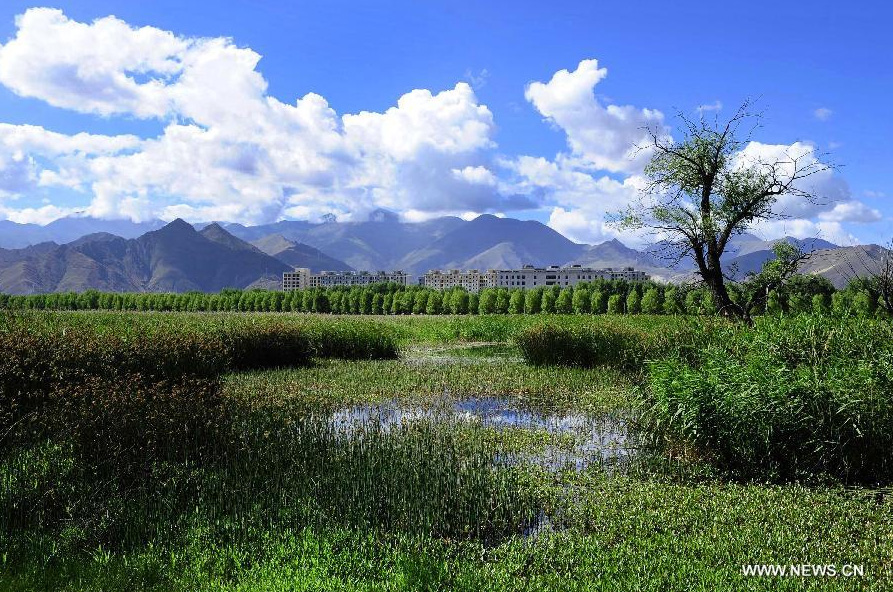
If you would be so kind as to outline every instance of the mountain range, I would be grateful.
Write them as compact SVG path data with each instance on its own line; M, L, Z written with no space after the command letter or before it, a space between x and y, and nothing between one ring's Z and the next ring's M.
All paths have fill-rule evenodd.
M183 220L176 220L159 229L148 232L135 239L127 239L107 233L93 233L63 245L47 242L20 249L0 250L0 291L17 294L83 290L91 288L106 291L184 292L194 290L212 292L228 287L248 287L265 279L277 280L290 266L264 253L257 248L234 237L216 224L207 226L200 233Z
M80 218L62 219L44 227L0 221L0 292L20 294L89 289L121 291L217 291L223 288L278 287L282 272L297 267L331 271L401 269L416 277L431 269L470 269L515 268L529 263L537 266L578 264L594 267L635 267L662 281L686 281L694 273L690 262L683 261L672 269L661 255L660 245L640 252L615 239L595 245L576 243L540 222L483 215L469 221L454 217L442 217L419 223L401 223L395 214L379 209L366 222L326 222L286 221L256 226L226 223L191 225L183 221L138 223ZM854 275L863 275L884 256L885 250L879 246L841 247L820 239L785 239L815 254L802 268L807 272L821 274L840 286ZM743 276L772 258L772 242L742 233L731 240L723 262L730 272Z

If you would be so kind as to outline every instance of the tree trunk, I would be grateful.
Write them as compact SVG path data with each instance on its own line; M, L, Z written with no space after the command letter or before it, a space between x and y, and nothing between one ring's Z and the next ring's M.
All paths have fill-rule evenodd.
M721 262L716 241L715 239L708 244L705 263L706 271L706 275L702 273L704 279L714 296L719 313L726 318L731 318L737 320L747 320L747 316L742 308L733 302L725 285Z

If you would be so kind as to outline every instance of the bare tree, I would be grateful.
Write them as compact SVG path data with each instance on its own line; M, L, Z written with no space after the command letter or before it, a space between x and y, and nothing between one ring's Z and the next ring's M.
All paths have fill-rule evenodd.
M645 171L648 182L639 199L626 210L610 216L610 222L624 229L647 230L663 240L674 253L677 261L688 256L692 257L702 280L711 291L722 314L739 319L749 319L749 311L731 299L721 264L721 258L732 236L743 232L757 221L784 217L773 209L779 196L791 196L815 203L820 197L803 188L801 181L833 167L823 163L811 152L799 155L787 154L779 160L743 160L741 154L761 120L761 114L751 112L749 100L727 122L694 120L680 113L684 137L678 144L658 130L649 130L649 144L640 147L654 153Z

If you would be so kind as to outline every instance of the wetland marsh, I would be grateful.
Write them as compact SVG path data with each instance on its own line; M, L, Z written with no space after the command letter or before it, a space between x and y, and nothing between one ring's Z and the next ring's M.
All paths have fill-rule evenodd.
M5 321L4 395L9 404L0 467L4 513L0 589L107 590L546 590L887 589L893 582L893 507L884 485L851 484L822 478L815 481L741 478L712 461L707 450L693 446L659 447L643 430L640 404L651 385L646 368L608 362L573 366L528 363L517 336L540 323L575 330L578 338L617 327L623 336L642 334L653 349L687 321L671 317L598 318L416 317L378 321L303 315L242 315L37 313ZM864 564L864 578L807 579L744 577L742 564L804 562ZM77 348L42 349L42 367L36 367L23 340L27 335L35 347L61 339L115 365L96 365L87 377L72 360ZM290 367L258 350L271 334L287 339L296 357ZM153 348L172 348L201 363L183 364L162 356L152 365ZM221 346L230 354L213 357Z

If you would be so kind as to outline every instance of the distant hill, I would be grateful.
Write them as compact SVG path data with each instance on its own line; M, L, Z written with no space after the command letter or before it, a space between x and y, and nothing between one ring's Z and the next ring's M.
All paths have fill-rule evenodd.
M90 234L67 244L41 244L18 250L0 250L0 292L22 294L62 291L80 291L91 288L107 291L183 292L193 290L212 292L228 287L243 288L264 279L277 280L289 266L265 254L255 247L231 235L218 226L205 228L201 234L187 223L178 219L157 230L149 232L136 239L126 239L106 233Z
M518 261L539 266L568 262L581 252L583 246L573 242L549 227L537 221L522 221L483 214L471 221L461 224L420 248L406 254L396 266L413 274L422 274L431 269L465 269L478 267L489 268L500 262ZM487 253L498 246L497 250Z
M106 233L125 238L136 238L148 232L162 227L166 224L159 220L137 223L127 220L105 220L89 217L65 217L43 226L35 224L19 224L5 220L0 221L0 248L9 249L18 249L44 242L67 243L89 234Z
M307 245L288 240L280 234L273 234L257 240L253 244L261 251L294 268L308 268L315 273L323 271L350 271L354 269L342 261L329 256L319 250Z
M314 224L303 222L283 222L253 227L225 225L226 231L254 243L270 255L282 239L311 247L331 258L357 270L383 270L402 269L412 275L420 275L434 268L483 268L504 267L511 263L542 265L561 264L568 262L579 254L584 246L576 244L542 223L485 215L469 221L454 217L443 217L417 223L404 223L392 212L377 209L366 222L329 222Z
M480 270L497 269L517 269L526 264L530 264L539 257L527 249L525 245L519 245L512 242L502 242L466 260L461 269L476 269Z
M878 272L885 257L893 256L887 249L878 245L873 244L848 247L840 247L833 249L823 249L815 251L804 263L800 269L800 273L821 275L829 280L838 288L843 288L852 279L856 277L864 277Z
M376 210L370 214L369 220L360 222L334 222L312 223L301 221L285 221L264 225L248 227L236 224L225 224L226 230L244 240L254 242L272 235L278 235L288 240L312 247L352 268L360 270L400 269L401 261L408 253L422 248L467 222L455 217L443 217L420 223L404 223L392 212L385 210Z
M668 281L684 275L684 271L669 267L651 254L633 249L628 247L618 240L614 239L597 245L587 246L582 252L572 263L594 268L619 267L632 267L646 272L654 279Z
M817 238L797 239L789 236L781 239L766 241L750 235L742 235L748 238L732 242L725 258L725 267L736 271L734 278L744 278L748 273L757 272L761 269L764 263L775 258L772 248L774 244L780 240L788 242L807 253L820 250L834 250L840 248L826 240Z

